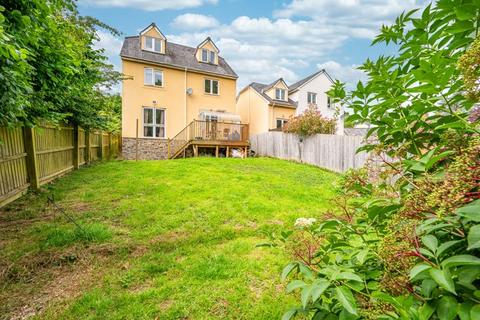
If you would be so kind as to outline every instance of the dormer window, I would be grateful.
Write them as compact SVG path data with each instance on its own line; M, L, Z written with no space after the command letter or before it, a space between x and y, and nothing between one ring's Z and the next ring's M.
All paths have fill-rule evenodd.
M215 52L207 49L202 49L202 53L201 58L202 56L202 62L215 64Z
M144 39L144 46L145 50L161 53L161 45L162 41L161 39L147 36L145 36Z
M275 99L277 100L281 100L285 101L285 89L277 88L276 88L275 93Z

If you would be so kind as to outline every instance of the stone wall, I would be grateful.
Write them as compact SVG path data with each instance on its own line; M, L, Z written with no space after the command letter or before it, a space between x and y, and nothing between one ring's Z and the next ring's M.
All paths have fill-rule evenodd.
M164 139L158 139L138 138L138 160L160 160L167 159L168 153L168 140ZM130 138L122 137L122 154L124 159L129 160L135 160L136 156L136 138Z

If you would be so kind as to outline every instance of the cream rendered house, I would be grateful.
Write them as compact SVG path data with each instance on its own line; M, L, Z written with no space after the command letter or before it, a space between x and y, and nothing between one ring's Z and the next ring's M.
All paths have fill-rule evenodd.
M295 115L297 104L289 98L289 89L284 80L281 78L268 85L254 82L253 82L239 92L236 103L236 112L240 115L242 122L249 124L249 129L250 135L254 135L276 129L281 129L291 116Z
M250 135L254 135L272 130L280 130L291 116L302 114L313 103L323 116L337 119L337 134L342 135L344 131L343 114L341 107L331 103L329 98L326 93L331 88L333 81L325 70L321 70L289 86L281 78L269 85L260 84L255 82L242 89L237 97L237 104L236 108L241 117L242 121L250 125ZM285 95L275 95L277 88L284 90Z
M240 119L235 115L237 75L224 59L219 55L220 51L209 37L195 48L169 42L156 25L152 23L138 35L126 37L121 50L122 72L131 79L123 80L122 93L122 126L123 154L126 159L162 159L167 157L167 150L170 151L168 141L176 136L195 119Z

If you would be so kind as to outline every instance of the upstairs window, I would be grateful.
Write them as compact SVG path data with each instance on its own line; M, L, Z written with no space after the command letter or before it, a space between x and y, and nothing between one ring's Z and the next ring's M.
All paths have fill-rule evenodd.
M146 36L144 38L144 46L145 50L156 52L161 52L161 39L156 38L152 37Z
M151 68L145 68L144 71L144 83L145 85L162 87L163 85L163 72L160 70L155 69Z
M284 119L276 119L276 129L281 129L287 124L288 120Z
M275 99L278 100L285 100L285 89L277 88L276 87L275 94Z
M148 108L146 107L143 109L144 137L165 138L166 134L165 129L165 110L157 108Z
M205 93L209 94L218 95L219 93L219 84L218 80L205 79L205 89L204 87Z
M210 63L214 64L215 62L215 57L216 53L207 49L202 49L201 60L203 62Z
M308 92L307 95L307 103L310 104L317 104L317 95L316 93Z
M327 96L327 107L330 108L332 107L331 99L330 96Z

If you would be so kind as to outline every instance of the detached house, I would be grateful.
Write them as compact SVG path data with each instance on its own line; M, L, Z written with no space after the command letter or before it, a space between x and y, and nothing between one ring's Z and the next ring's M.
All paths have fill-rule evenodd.
M250 127L250 134L253 135L273 130L281 130L288 121L290 117L301 114L311 105L314 105L321 113L324 117L337 119L337 134L342 135L344 130L343 117L343 112L340 106L337 106L332 103L326 93L331 87L333 83L332 79L325 70L321 70L289 86L281 78L268 85L254 82L241 90L237 97L236 107L237 113L239 113L243 122L248 123Z
M195 48L169 42L153 22L138 35L126 37L121 50L122 70L129 79L123 81L122 94L122 126L123 154L126 159L161 159L171 157L186 148L193 135L193 127L187 129L195 120L209 122L208 126L196 124L195 137L199 140L213 140L230 139L232 135L229 128L219 132L218 127L211 126L210 122L226 121L240 123L240 118L235 112L236 81L238 76L223 58L219 55L220 51L211 39L207 38Z

